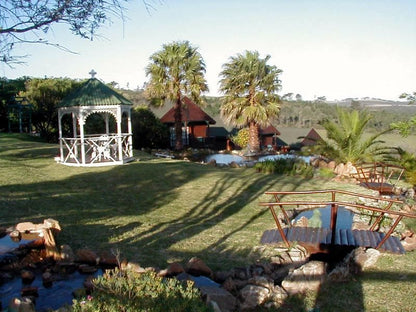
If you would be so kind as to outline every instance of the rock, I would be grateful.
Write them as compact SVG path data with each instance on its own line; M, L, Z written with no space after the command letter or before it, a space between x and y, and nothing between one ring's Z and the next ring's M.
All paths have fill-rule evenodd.
M18 298L13 298L10 302L8 307L8 311L11 312L36 312L34 303L28 298L24 298L20 299Z
M88 249L80 249L76 252L77 260L78 262L92 264L98 264L99 262L99 258L97 254L93 251Z
M336 162L334 161L330 161L327 166L327 168L334 170L336 167Z
M113 267L113 268L119 266L119 259L114 255L110 253L106 252L100 252L98 256L99 256L99 264L104 266Z
M17 230L15 230L11 232L10 231L9 235L12 239L17 240L19 240L20 242L21 237L21 233Z
M24 297L29 297L33 296L34 297L38 297L38 287L23 287L21 290L21 296Z
M253 285L250 284L246 286L240 291L240 296L243 300L241 304L240 305L240 310L252 310L259 306L263 305L269 298L271 294L271 292L269 288L261 286Z
M53 275L49 272L44 272L42 275L42 282L45 287L51 287L53 282Z
M294 226L299 227L308 227L308 224L309 220L304 216L303 216L297 220L294 224Z
M181 264L176 262L170 264L169 265L167 269L167 276L170 277L175 276L181 273L185 272L185 270Z
M97 267L88 265L89 264L83 264L79 265L79 272L85 274L91 274L96 272L97 271Z
M61 246L60 256L60 260L64 262L70 262L68 263L74 262L75 258L75 256L71 247L70 246L65 244Z
M239 164L234 161L232 161L229 165L229 167L234 168L238 168L241 166L237 165Z
M237 300L231 293L224 289L219 287L205 286L199 287L202 295L208 305L211 302L215 302L218 307L220 312L230 312L235 311L237 304Z
M26 270L22 270L20 273L23 284L30 284L34 281L35 277L35 275L32 271Z
M380 252L378 250L371 248L365 250L362 248L358 248L353 251L354 253L354 261L363 269L373 266L377 261L380 256Z
M217 165L217 163L215 159L210 160L207 164L208 164L208 165L216 167Z
M129 262L125 263L123 262L121 265L121 269L124 270L129 270L138 273L145 273L146 271L146 269L142 267L138 264L133 262Z
M415 233L409 230L407 230L402 234L401 241L402 245L405 250L407 251L411 251L416 250L416 237Z
M310 261L299 268L295 270L291 273L283 280L282 285L283 289L290 294L294 294L303 292L308 291L317 291L325 279L326 277L326 265L324 262L316 261Z
M214 281L216 281L218 283L222 283L226 281L231 275L231 273L227 271L218 271L214 273Z
M213 271L200 259L196 257L192 257L188 262L186 266L186 272L192 275L197 276L203 275L212 278L213 276Z

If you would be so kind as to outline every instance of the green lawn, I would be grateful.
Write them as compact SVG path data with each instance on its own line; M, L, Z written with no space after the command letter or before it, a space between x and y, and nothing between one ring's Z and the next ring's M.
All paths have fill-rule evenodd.
M166 267L167 263L177 261L184 263L193 256L201 257L213 270L223 270L252 263L256 260L250 257L251 251L258 245L262 231L275 227L270 212L257 204L268 199L263 193L268 190L309 190L335 188L363 192L368 191L356 185L333 182L325 179L306 179L298 177L259 174L253 169L235 169L219 168L177 160L155 159L146 154L135 155L142 160L125 165L94 168L76 168L57 164L52 158L58 153L58 146L39 142L23 135L0 134L0 226L10 226L23 221L42 222L46 218L53 218L59 221L62 229L57 242L71 245L74 249L86 247L96 250L119 250L123 258L148 266ZM325 285L317 298L310 296L301 299L300 306L311 307L316 299L322 311L335 311L331 308L336 304L336 311L358 311L363 307L367 311L413 311L416 304L416 252L410 252L403 256L384 255L375 267L345 285Z

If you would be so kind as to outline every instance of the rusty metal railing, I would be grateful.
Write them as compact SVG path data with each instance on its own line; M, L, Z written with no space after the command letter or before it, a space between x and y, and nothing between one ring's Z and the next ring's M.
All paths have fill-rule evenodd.
M379 227L382 220L386 213L396 216L394 223L377 246L376 249L380 248L391 235L403 217L416 218L416 214L406 213L408 212L390 210L394 203L395 204L404 205L403 201L395 199L378 197L370 195L340 190L333 190L297 191L269 191L264 193L267 195L273 195L275 200L274 202L261 202L259 206L264 206L269 207L279 232L283 240L289 248L290 244L285 234L276 212L276 207L279 207L288 225L292 226L287 213L284 207L287 206L331 206L330 229L332 233L331 244L334 244L335 237L338 208L340 206L357 208L370 211L374 214L379 212L379 214L374 223L369 225L369 230L372 231ZM336 198L338 194L355 198L365 198L373 200L377 202L386 202L386 206L381 208L349 201L339 200ZM294 200L282 201L280 196L301 195L314 195L316 194L326 194L330 195L330 199L326 200Z

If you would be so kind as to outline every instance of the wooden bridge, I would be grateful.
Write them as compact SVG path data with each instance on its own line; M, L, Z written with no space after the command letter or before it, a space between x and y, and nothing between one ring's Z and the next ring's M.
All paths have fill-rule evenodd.
M403 253L405 252L398 237L391 236L400 221L405 217L416 218L415 214L390 209L395 205L401 207L404 203L398 199L385 198L345 191L337 190L321 190L323 191L267 192L264 194L273 196L274 201L260 203L261 206L269 207L276 224L276 229L267 230L262 234L261 243L268 244L284 243L289 247L291 242L298 242L299 244L314 245L320 249L324 249L328 246L341 246L370 247L384 251L394 253ZM312 208L329 206L331 211L329 228L296 227L292 225L285 207L291 206ZM337 225L338 207L344 207L348 209L354 209L355 213L366 213L371 215L369 224L367 230L338 229ZM392 223L389 229L385 233L378 231L387 214L392 219ZM362 199L376 203L382 203L382 208L366 204L356 203ZM302 197L308 197L308 200L285 200L291 196ZM321 199L324 195L330 195L330 199L326 201ZM311 200L316 195L320 196L319 200ZM281 210L282 216L278 216L277 208ZM282 227L282 223L287 223L286 227ZM285 201L282 200L284 196Z
M379 192L379 195L395 195L396 191L396 186L402 177L404 173L404 168L399 166L378 162L372 163L365 163L360 165L356 165L357 172L351 175L359 181L361 185L365 187Z

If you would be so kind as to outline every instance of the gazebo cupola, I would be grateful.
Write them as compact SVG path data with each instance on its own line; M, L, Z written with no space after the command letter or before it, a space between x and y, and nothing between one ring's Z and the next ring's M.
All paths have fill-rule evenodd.
M90 73L92 77L88 80L78 89L63 99L58 110L60 151L59 162L66 165L81 166L98 166L123 164L133 160L132 139L131 113L132 103L124 97L94 77L96 73L92 70ZM102 127L104 133L86 133L89 117L94 114L100 115L105 126ZM63 135L63 120L65 115L71 115L72 119L72 135Z

